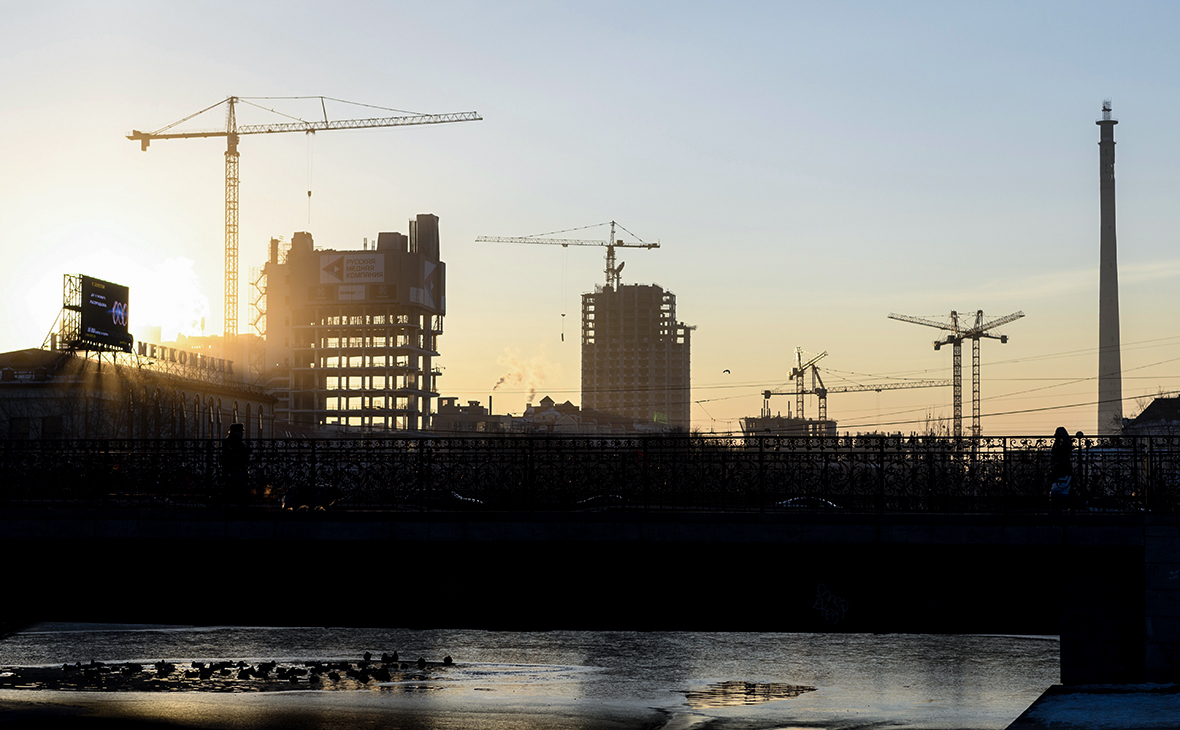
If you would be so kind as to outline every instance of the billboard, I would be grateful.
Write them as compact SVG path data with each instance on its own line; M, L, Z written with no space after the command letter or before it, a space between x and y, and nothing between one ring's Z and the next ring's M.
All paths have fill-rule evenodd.
M400 252L365 251L361 252L320 252L313 258L309 256L307 268L300 264L299 291L306 291L308 303L359 303L363 302L417 305L441 314L445 312L446 296L445 264L427 259L419 254Z
M384 253L369 252L367 253L337 254L321 255L320 268L320 284L344 284L353 285L365 283L384 283Z
M129 287L86 276L81 276L81 301L80 338L82 347L87 349L132 351L133 338L128 331Z

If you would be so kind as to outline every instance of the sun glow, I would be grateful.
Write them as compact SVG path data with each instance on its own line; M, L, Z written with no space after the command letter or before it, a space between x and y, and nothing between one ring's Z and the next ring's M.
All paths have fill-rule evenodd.
M146 257L132 257L123 252L133 249L148 250L125 241L113 241L99 233L77 237L69 248L78 255L64 257L46 267L43 276L31 289L28 304L30 317L42 332L48 332L61 305L62 279L65 274L84 274L130 287L129 326L135 338L156 342L175 341L178 335L197 336L205 334L204 329L212 320L209 299L202 291L194 260L184 257L172 257L153 261Z

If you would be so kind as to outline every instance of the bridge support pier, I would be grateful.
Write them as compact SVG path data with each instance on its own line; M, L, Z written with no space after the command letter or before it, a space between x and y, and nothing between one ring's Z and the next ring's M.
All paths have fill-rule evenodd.
M1061 678L1064 685L1180 682L1180 517L1173 515L1144 515L1141 527L1115 538L1074 526L1065 526L1061 551ZM1082 539L1091 544L1078 545Z
M1061 682L1066 685L1136 683L1144 680L1144 606L1143 551L1137 547L1097 547L1073 548L1066 546L1061 551L1060 617Z
M1151 682L1180 682L1180 516L1174 515L1149 517L1144 536L1145 633L1144 680Z

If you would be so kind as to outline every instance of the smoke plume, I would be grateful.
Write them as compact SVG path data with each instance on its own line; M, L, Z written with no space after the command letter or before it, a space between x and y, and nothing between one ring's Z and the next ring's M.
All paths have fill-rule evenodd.
M537 355L527 359L520 358L519 350L506 349L505 355L497 359L497 363L505 367L507 371L492 388L493 392L503 387L518 387L527 393L527 402L532 404L537 392L551 374L555 366L544 359L543 355Z

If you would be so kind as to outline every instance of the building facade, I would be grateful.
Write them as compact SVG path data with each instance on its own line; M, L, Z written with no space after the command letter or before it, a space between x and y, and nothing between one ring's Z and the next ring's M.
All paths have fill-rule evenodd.
M274 436L273 398L227 373L225 359L203 357L186 351L157 352L153 344L150 355L116 352L95 353L65 349L29 349L0 354L0 436L12 440L45 439L95 439L224 438L231 423L244 423L246 438L261 438Z
M786 416L779 415L775 416L744 417L739 421L744 436L748 438L770 436L829 437L838 436L837 421L824 419L824 420Z
M639 421L650 422L687 430L690 426L690 335L694 328L676 320L676 295L657 285L620 285L601 287L582 296L581 408L615 414Z
M331 432L418 431L428 428L432 401L438 394L436 382L440 372L434 365L445 309L445 264L440 260L438 217L425 213L410 221L409 234L380 233L376 242L362 250L316 249L310 233L296 233L286 252L273 242L265 271L266 356L264 377L268 390L277 398L276 414L296 427Z

